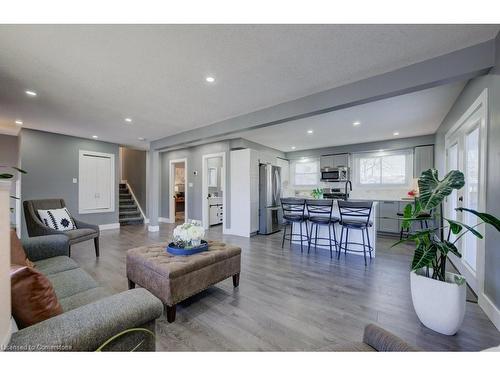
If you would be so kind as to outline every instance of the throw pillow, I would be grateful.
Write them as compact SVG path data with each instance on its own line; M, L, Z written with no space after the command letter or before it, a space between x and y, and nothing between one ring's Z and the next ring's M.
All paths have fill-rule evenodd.
M52 285L46 276L35 269L27 266L12 265L10 273L11 279L11 292L12 314L19 328L21 329L58 315L63 312Z
M11 255L11 264L34 267L34 264L28 259L24 249L20 240L17 236L16 232L12 229L10 233Z
M50 228L61 231L64 231L76 229L76 227L66 207L60 209L38 210L39 216L43 223Z

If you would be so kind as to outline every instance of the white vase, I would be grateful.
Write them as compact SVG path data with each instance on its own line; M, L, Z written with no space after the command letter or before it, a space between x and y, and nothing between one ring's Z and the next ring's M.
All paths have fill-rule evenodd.
M462 276L446 272L446 281L440 281L425 276L424 269L415 272L411 270L410 274L411 294L414 307L419 320L427 327L435 331L445 335L454 335L458 330L463 322L466 305L466 282L459 285L454 281L456 277L462 278ZM433 273L431 268L430 273Z
M197 247L201 245L201 239L193 239L191 240L191 244L193 247Z

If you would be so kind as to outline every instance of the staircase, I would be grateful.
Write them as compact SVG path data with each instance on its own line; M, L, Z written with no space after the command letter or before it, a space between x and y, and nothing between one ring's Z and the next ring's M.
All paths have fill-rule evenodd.
M119 219L120 225L141 225L145 222L139 209L136 201L135 201L126 184L121 183L119 186Z

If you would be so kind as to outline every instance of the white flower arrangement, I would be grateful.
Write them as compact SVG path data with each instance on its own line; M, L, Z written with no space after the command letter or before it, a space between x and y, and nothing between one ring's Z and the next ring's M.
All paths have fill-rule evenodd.
M205 234L205 231L201 224L201 222L196 220L192 220L192 221L179 225L174 229L173 234L173 242L177 247L182 248L189 248L199 246Z

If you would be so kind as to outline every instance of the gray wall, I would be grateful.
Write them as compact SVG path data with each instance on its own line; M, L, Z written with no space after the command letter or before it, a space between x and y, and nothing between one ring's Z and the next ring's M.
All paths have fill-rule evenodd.
M0 134L0 166L19 166L19 140L17 136L5 135ZM10 173L16 175L12 180L11 193L10 191L11 196L16 196L15 183L19 177L19 173L14 173L10 170L1 168L0 172L5 173ZM15 210L10 214L10 223L15 225ZM10 207L15 208L16 203L15 199L11 198L10 203Z
M250 148L265 152L271 155L279 157L284 157L284 153L277 150L244 139L238 138L173 151L160 153L160 184L159 217L169 217L169 161L177 159L187 158L187 170L186 193L188 196L188 200L186 208L186 217L190 219L202 220L202 156L206 154L222 152L226 152L226 182L224 192L226 196L226 201L229 206L230 196L229 190L231 178L230 173L230 150L242 148ZM228 206L226 212L225 223L226 227L230 227L230 211ZM193 174L195 170L199 173L197 175ZM189 187L190 182L193 186Z
M72 215L83 221L95 224L103 224L118 223L119 177L119 146L114 144L27 129L22 129L20 136L20 151L21 167L29 173L22 176L21 192L23 200L50 198L63 198ZM78 178L79 158L79 150L85 150L115 154L115 212L78 215L78 184L73 184L72 179ZM27 236L23 215L22 228L23 237Z
M442 176L445 171L445 155L444 140L446 132L452 127L464 112L468 109L483 90L488 88L488 103L487 154L487 197L486 206L488 212L500 217L500 169L499 165L500 155L500 69L497 70L488 75L471 80L466 86L445 118L436 135L436 146L435 151L436 165ZM485 293L492 301L500 309L500 253L499 249L500 233L494 229L488 226L486 230L485 241Z
M185 149L166 152L160 154L161 175L160 192L160 206L159 211L161 217L169 217L169 160L187 158L187 179L185 188L187 197L186 218L200 220L202 219L202 156L206 154L222 152L226 152L226 168L228 171L229 159L230 142L223 141ZM225 192L228 191L229 176L227 175ZM192 188L188 185L192 183ZM196 170L197 175L193 174Z
M130 149L131 148L122 147L121 159L122 167L122 180L127 180L135 195L138 201L138 202L147 217L147 210L146 199L147 195L146 180L146 151Z
M381 150L379 149L390 150L410 148L423 145L430 145L435 143L435 135L427 135L426 136L422 136L372 142L347 145L324 148L290 152L286 153L286 158L291 159L297 159L304 156L313 157L330 154L341 153L350 153L372 151Z

